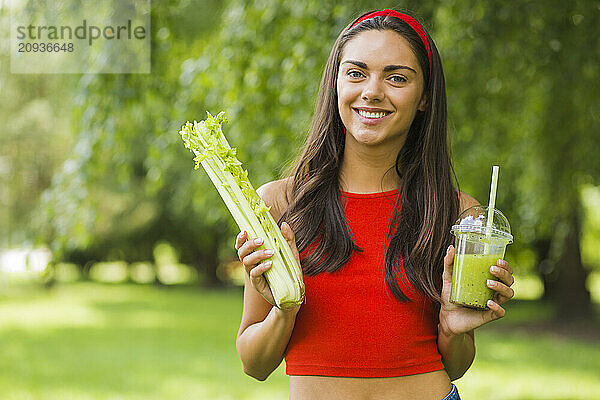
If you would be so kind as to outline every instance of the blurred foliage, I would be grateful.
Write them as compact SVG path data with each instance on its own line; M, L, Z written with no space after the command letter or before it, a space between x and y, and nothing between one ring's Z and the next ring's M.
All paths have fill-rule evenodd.
M517 229L516 247L527 247L537 238L561 234L556 229L562 216L568 216L579 201L579 192L583 183L598 185L600 168L597 157L600 140L600 73L597 66L600 61L600 42L598 38L598 24L600 20L600 1L572 1L482 2L454 2L453 7L439 7L436 11L436 24L445 29L437 31L437 41L445 64L456 168L465 188L482 202L486 202L492 163L501 165L498 205Z
M38 204L40 195L50 184L53 174L68 155L75 140L70 124L71 118L71 106L69 100L72 78L58 75L20 75L10 74L9 14L6 7L0 7L0 120L3 124L0 128L0 245L7 247L30 242L35 233L30 225L31 211Z
M33 134L36 145L49 140L36 154L45 177L31 194L11 181L10 192L24 202L4 203L28 225L58 256L84 265L94 260L151 261L155 245L162 240L174 247L183 263L192 264L216 283L218 265L236 257L232 245L237 228L205 173L193 171L192 155L181 145L178 131L185 120L204 119L205 112L227 110L232 122L223 129L245 164L255 187L279 177L305 141L322 71L333 42L345 25L364 11L382 7L379 1L344 2L240 0L152 1L152 75L83 75L63 78L2 76L2 104L14 103L0 110L21 150L27 148L21 137L25 124L38 133L45 128L48 135ZM446 76L452 148L461 189L486 204L492 164L501 165L497 205L510 219L516 239L507 256L520 272L544 264L543 274L557 281L563 271L584 271L577 259L581 246L585 266L599 268L598 235L591 221L598 206L600 122L600 31L600 2L587 0L514 2L462 0L400 2L400 7L423 20L442 56ZM6 152L2 146L2 159L21 163L21 174L32 174L31 153ZM36 213L28 212L46 186ZM75 135L69 134L67 117L73 119ZM60 167L43 157L66 160ZM50 93L69 100L55 101ZM2 56L3 66L5 72L7 56ZM55 125L42 124L45 117Z
M152 74L106 75L83 75L75 92L80 101L74 109L74 117L78 122L77 144L71 157L65 162L63 170L56 176L52 186L44 195L37 219L44 240L49 240L57 254L81 263L91 259L151 260L154 244L161 239L175 244L182 253L182 257L187 263L212 265L215 259L215 244L222 235L218 232L227 228L228 215L217 207L218 194L205 191L206 184L200 175L191 175L193 162L179 142L177 133L182 123L184 109L180 105L178 85L181 64L189 55L199 52L205 40L200 40L216 25L220 1L193 1L152 3ZM77 212L63 212L68 209L77 209ZM211 214L212 208L220 211Z
M589 296L584 286L592 259L581 259L582 221L585 215L582 205L582 188L586 185L599 185L600 164L597 157L600 146L600 75L597 66L600 61L600 41L598 37L598 26L600 22L600 2L596 1L557 1L489 2L447 2L436 9L437 42L445 63L456 170L466 190L485 204L489 185L490 165L497 164L501 166L497 206L505 212L514 228L516 242L507 251L518 267L536 267L545 282L545 296L559 300L564 314L589 313Z

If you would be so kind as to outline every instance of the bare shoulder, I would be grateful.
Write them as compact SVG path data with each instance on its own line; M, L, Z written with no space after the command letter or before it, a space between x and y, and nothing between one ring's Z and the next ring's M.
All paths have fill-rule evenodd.
M257 193L269 208L271 206L270 211L274 219L277 221L287 207L286 191L290 191L291 178L285 178L265 183L257 189Z
M480 203L474 198L468 194L463 192L460 192L459 196L460 200L460 212L461 212L473 206L480 205Z

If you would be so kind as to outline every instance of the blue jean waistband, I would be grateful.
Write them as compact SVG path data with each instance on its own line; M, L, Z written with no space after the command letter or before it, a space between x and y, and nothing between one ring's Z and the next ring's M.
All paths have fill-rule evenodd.
M461 400L457 388L453 383L452 386L451 391L441 400Z

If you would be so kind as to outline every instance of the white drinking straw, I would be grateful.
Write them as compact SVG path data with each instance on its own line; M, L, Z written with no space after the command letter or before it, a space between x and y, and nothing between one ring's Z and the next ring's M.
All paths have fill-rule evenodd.
M484 253L489 255L491 243L491 231L493 223L494 211L496 195L498 176L499 166L493 166L491 185L490 190L490 194L488 206L488 211L486 227L486 233L485 248Z
M496 196L497 185L498 179L499 166L493 166L492 177L491 183L489 200L488 209L487 224L487 228L488 236L492 226L493 222L494 211Z

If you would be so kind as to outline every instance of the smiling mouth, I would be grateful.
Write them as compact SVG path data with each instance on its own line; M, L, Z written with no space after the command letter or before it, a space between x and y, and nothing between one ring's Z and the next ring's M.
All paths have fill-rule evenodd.
M365 118L372 119L379 119L384 117L390 114L392 112L387 111L383 111L371 112L360 109L354 109L359 115Z

